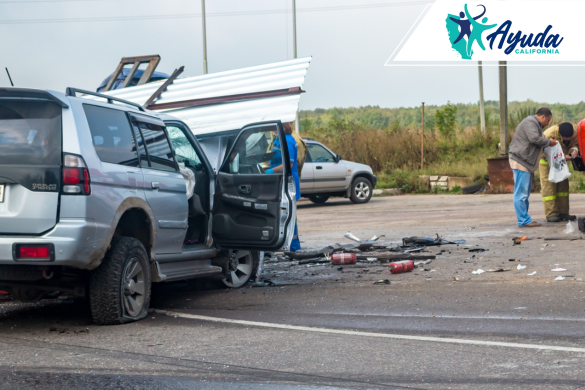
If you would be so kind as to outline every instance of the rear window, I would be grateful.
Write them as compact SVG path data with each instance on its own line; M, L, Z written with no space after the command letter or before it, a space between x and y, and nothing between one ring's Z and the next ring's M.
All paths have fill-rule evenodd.
M62 107L53 102L26 100L0 100L0 164L27 165L61 165L62 125Z
M99 159L103 162L132 166L138 166L138 157L129 121L124 111L116 110L103 107L84 104L84 108L92 137L93 143Z

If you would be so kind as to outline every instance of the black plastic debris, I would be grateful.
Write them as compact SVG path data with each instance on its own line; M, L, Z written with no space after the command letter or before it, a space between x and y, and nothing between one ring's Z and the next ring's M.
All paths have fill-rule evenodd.
M486 250L487 249L479 248L472 248L474 249L469 249L469 252L485 252Z
M389 285L391 282L387 279L383 279L385 280L379 280L373 283L375 285Z
M416 246L436 246L452 244L457 244L455 245L463 244L467 241L461 240L451 241L445 240L437 234L437 237L435 238L421 236L417 236L407 237L403 238L403 245L405 246L409 245Z
M299 260L312 259L329 256L333 253L333 248L329 247L324 247L326 248L319 249L303 250L299 250L295 252L284 252L286 256L294 260Z

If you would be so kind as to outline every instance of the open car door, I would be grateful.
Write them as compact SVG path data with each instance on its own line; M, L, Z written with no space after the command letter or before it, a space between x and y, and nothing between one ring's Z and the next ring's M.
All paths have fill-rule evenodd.
M213 237L218 245L225 248L267 251L288 250L293 236L296 217L296 190L289 163L284 165L281 173L264 173L270 166L270 162L276 163L278 158L276 149L272 149L272 140L278 137L281 145L282 161L289 162L286 139L281 121L250 124L241 130L232 147L226 155L217 177L213 211Z

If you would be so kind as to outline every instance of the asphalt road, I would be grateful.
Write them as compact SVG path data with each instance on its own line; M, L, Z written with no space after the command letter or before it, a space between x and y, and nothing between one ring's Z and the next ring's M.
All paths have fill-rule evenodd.
M299 228L305 248L346 241L342 235L349 230L362 238L384 234L387 242L397 242L406 235L442 235L466 239L465 245L429 249L434 253L444 250L427 268L406 274L391 275L384 264L345 266L341 272L330 265L311 267L282 263L266 263L264 275L276 285L235 290L203 288L200 283L180 283L162 286L154 292L152 307L157 310L140 323L101 328L92 324L84 301L67 299L29 304L0 304L0 389L300 389L585 389L585 270L580 263L584 241L545 241L549 237L580 238L580 234L562 235L564 226L552 223L525 233L515 227L510 195L491 196L407 196L373 199L369 204L357 206L341 199L318 207L301 201L299 208ZM585 196L571 196L573 213L585 215ZM542 219L542 206L535 195L531 206L534 219ZM509 271L472 275L471 270L510 267ZM527 234L531 239L515 247L510 237ZM374 285L377 279L389 279L391 284ZM480 247L487 250L479 254L468 250ZM553 281L559 274L567 277L562 281ZM551 270L560 267L568 270L560 273ZM527 269L517 270L517 264L526 265Z

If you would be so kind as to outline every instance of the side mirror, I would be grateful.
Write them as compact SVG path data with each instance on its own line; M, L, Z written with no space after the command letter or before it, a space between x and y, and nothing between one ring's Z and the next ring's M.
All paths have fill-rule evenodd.
M338 155L337 153L335 162L338 163L340 160L341 162L342 157L339 153Z

